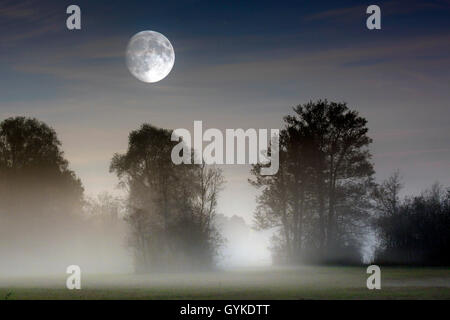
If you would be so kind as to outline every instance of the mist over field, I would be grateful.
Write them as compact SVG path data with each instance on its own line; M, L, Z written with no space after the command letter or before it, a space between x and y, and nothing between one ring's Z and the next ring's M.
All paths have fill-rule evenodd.
M127 245L127 224L120 219L111 223L106 224L101 218L87 218L82 222L62 221L58 224L45 229L38 226L25 226L23 222L15 226L10 223L1 222L0 230L1 234L0 251L1 260L0 267L1 279L9 277L56 276L65 275L66 269L69 265L80 265L83 274L132 274L134 270L132 253ZM271 265L269 246L270 233L254 231L242 219L235 216L231 218L221 218L226 221L235 219L239 221L235 226L230 222L221 230L226 240L221 248L217 258L217 270L224 270L240 267L258 267Z
M121 216L102 216L103 212L90 212L80 219L76 218L59 219L44 223L16 220L0 221L0 254L2 258L0 262L0 274L2 279L10 277L57 276L65 276L67 266L72 265L78 265L84 274L92 274L100 276L102 274L134 274L132 251L127 244L129 228ZM236 216L230 218L220 215L217 219L218 228L223 236L224 241L216 258L217 270L224 270L241 267L259 267L271 265L271 258L269 249L271 233L257 231L248 226L243 219Z
M247 224L243 218L235 215L231 217L227 217L219 214L216 218L216 222L219 231L223 236L225 241L219 252L218 263L219 268L224 269L243 267L267 267L273 264L270 250L270 241L274 231L270 230L263 231L261 230L256 230Z
M53 217L38 221L30 217L5 221L0 225L0 254L2 258L0 264L0 273L4 276L18 275L22 276L43 275L56 275L65 274L68 265L79 265L85 273L123 273L132 271L132 259L129 251L126 246L126 239L127 227L124 221L117 218L113 219L109 217L82 217L74 216L72 217Z
M18 217L0 220L0 279L11 277L55 276L62 277L66 276L66 268L70 265L78 265L84 274L100 275L119 274L134 274L134 268L132 251L128 243L130 229L123 217L124 213L119 200L107 194L103 194L97 199L87 199L81 216L57 217L35 219L27 212L36 212L35 208L28 208L22 205L24 212ZM216 258L217 271L240 267L255 267L268 266L272 263L269 249L271 232L263 232L252 229L242 218L235 216L229 218L219 214L215 222L224 239Z

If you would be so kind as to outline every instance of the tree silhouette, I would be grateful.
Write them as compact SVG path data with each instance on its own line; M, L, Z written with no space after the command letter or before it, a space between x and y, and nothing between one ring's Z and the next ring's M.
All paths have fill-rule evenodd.
M377 203L374 224L380 243L375 252L374 262L378 264L425 265L450 265L450 190L445 191L439 184L434 184L430 189L415 197L407 197L402 201L399 196L402 185L398 171L378 186L374 197Z
M60 143L54 130L44 123L37 120L23 117L7 118L0 123L0 253L1 259L0 270L14 270L28 267L44 272L64 267L66 257L74 252L74 248L81 238L81 214L83 203L83 188L80 181L68 167L68 163L64 158Z
M262 193L258 200L259 205L255 217L257 225L262 228L279 226L282 236L278 238L281 242L276 247L284 252L287 262L310 259L322 261L331 260L338 261L340 253L358 261L358 238L364 226L363 221L367 215L369 190L372 185L373 170L367 146L372 142L367 135L367 121L356 112L348 109L346 103L337 103L320 100L295 107L294 114L285 117L286 126L281 133L280 144L280 171L274 176L265 177L260 174L261 165L253 166L252 171L255 179L251 181L256 187L262 188Z
M23 117L8 118L0 123L0 214L6 216L12 220L26 218L38 221L45 218L51 219L76 213L82 206L83 189L80 181L68 167L68 163L64 158L60 142L57 137L55 131L44 123L37 120Z
M165 270L181 268L206 268L211 266L218 241L218 235L211 221L214 217L218 194L223 183L222 172L216 169L203 166L181 164L176 166L171 160L171 150L178 143L171 141L171 131L144 124L140 129L130 133L128 150L124 155L115 154L112 160L110 170L116 173L121 181L122 185L127 187L129 196L128 203L130 212L127 218L132 230L130 241L135 253L136 270L140 272L156 270Z

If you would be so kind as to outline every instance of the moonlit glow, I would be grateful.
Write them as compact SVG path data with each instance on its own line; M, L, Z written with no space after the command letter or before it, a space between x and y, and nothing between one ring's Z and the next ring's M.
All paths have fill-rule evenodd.
M142 31L133 36L129 41L126 52L126 63L129 70L136 78L144 82L151 83L157 82L165 78L170 73L175 61L175 54L171 42L163 35L154 31Z

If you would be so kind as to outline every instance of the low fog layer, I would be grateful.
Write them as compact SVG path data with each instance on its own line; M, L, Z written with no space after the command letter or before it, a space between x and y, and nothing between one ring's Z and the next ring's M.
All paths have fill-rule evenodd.
M129 229L122 215L117 213L114 203L119 203L112 197L105 194L96 199L90 199L82 219L60 219L52 221L47 221L45 226L40 223L22 221L2 220L0 226L1 239L0 244L0 270L1 278L12 276L58 275L64 274L68 265L79 265L84 274L100 274L133 273L134 269L132 251L127 244ZM226 269L240 267L258 267L271 265L270 242L271 231L257 231L253 229L240 216L227 217L219 214L216 218L216 225L223 238L216 260L216 264L219 269Z
M56 225L48 222L47 226L23 222L1 221L1 231L0 254L2 258L0 262L0 273L3 278L9 276L57 275L63 274L69 265L79 265L84 273L96 274L133 273L133 261L131 251L127 244L128 227L123 218L107 211L99 205L99 199L91 199L89 205L96 204L88 210L99 210L95 212L90 211L79 221L61 220ZM216 221L218 229L224 240L219 250L217 258L217 266L221 269L240 267L268 266L271 264L270 245L270 232L255 231L239 216L228 217L218 215ZM100 199L113 199L103 195Z
M231 217L227 217L223 215L217 215L216 222L218 229L224 238L224 242L219 254L218 261L219 266L226 268L242 267L263 266L268 266L272 264L270 248L270 240L273 232L271 230L265 231L257 231L247 224L243 218L235 215Z
M52 217L36 219L25 212L22 219L3 219L0 228L0 254L2 258L0 262L0 272L3 276L10 275L31 275L40 274L45 275L65 273L67 266L72 265L79 265L85 273L99 273L132 272L132 258L126 246L126 240L127 227L124 221L119 217L109 214L87 210L81 215L75 215L67 217ZM30 213L35 212L32 208L28 208Z

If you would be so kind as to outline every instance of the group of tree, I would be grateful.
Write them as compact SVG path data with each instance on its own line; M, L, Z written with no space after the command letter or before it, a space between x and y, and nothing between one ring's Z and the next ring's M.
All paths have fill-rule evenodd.
M85 197L81 182L69 168L68 162L65 158L55 131L43 122L30 118L16 117L7 119L0 123L0 251L4 262L14 263L14 259L6 257L22 255L21 261L25 261L27 257L37 256L44 260L52 260L49 256L60 257L74 256L76 252L96 252L98 258L102 257L108 246L120 246L119 239L123 229L121 222L124 218L130 230L128 237L135 259L136 270L140 272L159 270L198 268L207 268L212 266L221 239L213 221L216 211L218 195L224 182L222 173L219 169L202 165L173 165L170 156L174 144L171 140L171 131L156 128L146 124L130 134L128 151L122 155L116 154L111 161L111 171L117 173L122 185L127 188L128 194L125 203L106 194L93 198ZM84 246L87 240L91 242L88 246Z
M0 123L0 253L12 252L12 246L25 255L34 254L44 257L38 249L47 246L51 254L57 243L64 243L70 235L75 243L88 242L98 245L100 237L105 240L100 251L106 251L108 246L120 246L115 235L126 231L134 259L135 271L140 272L212 268L222 239L215 222L218 198L224 183L223 173L216 167L197 164L173 164L171 154L177 142L171 140L172 131L145 124L130 133L127 153L114 155L109 170L116 174L127 195L123 202L106 194L94 199L85 197L80 179L70 170L55 131L43 122L25 117L7 118ZM361 263L363 245L369 232L376 232L378 244L373 260L378 263L450 265L450 192L436 186L419 196L400 199L399 193L402 186L397 174L378 186L374 181L374 172L368 147L372 141L368 135L367 120L345 104L321 100L296 106L293 114L284 117L284 126L280 133L279 170L275 175L261 175L261 168L270 164L252 165L250 183L260 190L254 219L257 229L276 229L272 248L276 263ZM82 251L73 247L66 252Z
M368 136L367 121L355 111L349 109L345 103L337 103L321 100L293 107L294 114L284 117L285 126L280 135L280 168L277 174L272 176L261 175L262 164L252 166L250 183L261 190L254 218L256 227L262 229L276 229L272 250L276 263L332 263L359 264L363 262L363 249L370 241L366 235L376 233L376 248L371 260L377 264L430 265L450 265L450 189L446 191L437 184L419 196L407 197L400 201L401 182L397 173L379 185L373 181L374 172L368 147L372 141Z
M345 103L337 103L321 100L294 107L294 114L284 117L285 126L280 135L280 168L277 174L272 176L261 176L262 165L254 165L251 172L254 178L249 181L262 191L258 199L258 207L254 217L257 228L277 228L279 232L275 239L273 250L279 261L285 263L307 262L312 263L356 263L361 261L360 248L366 230L370 204L370 191L373 184L372 176L374 172L368 147L372 140L368 136L367 121L356 112L349 109Z

